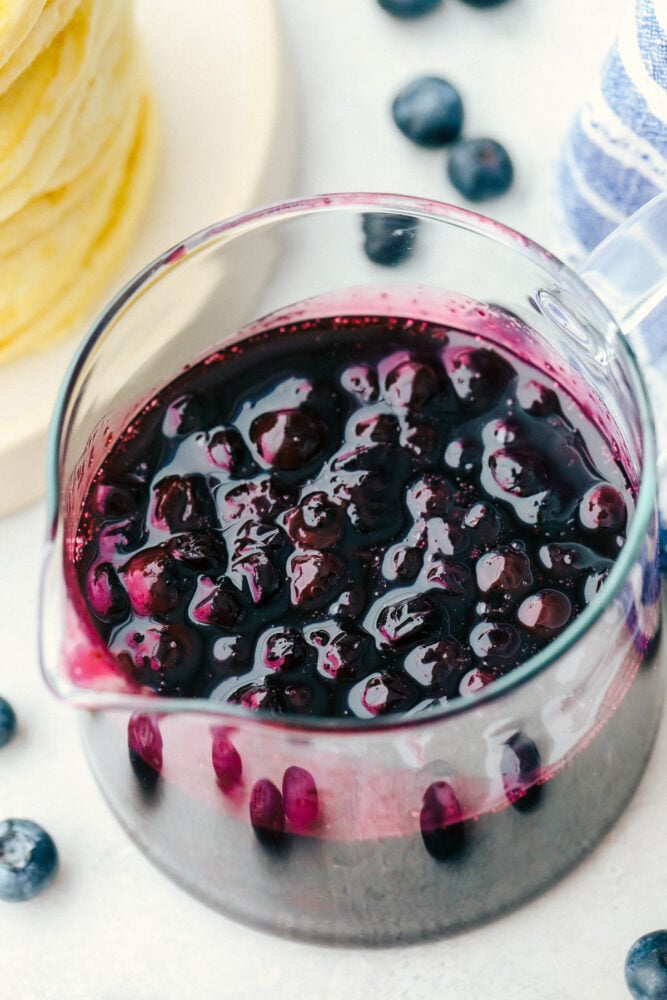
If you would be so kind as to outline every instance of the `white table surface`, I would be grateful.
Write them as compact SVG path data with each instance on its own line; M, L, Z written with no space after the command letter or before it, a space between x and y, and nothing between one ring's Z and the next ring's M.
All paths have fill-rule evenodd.
M333 1000L451 998L465 1000L621 1000L628 996L623 981L624 953L638 935L666 924L667 730L664 726L648 771L629 808L595 853L545 896L495 923L438 943L389 950L333 949L283 941L239 925L210 910L173 885L143 858L110 815L83 761L74 712L47 693L38 674L36 645L37 587L45 514L43 504L0 520L0 619L3 623L0 692L12 701L20 720L20 735L0 753L0 817L23 816L40 821L54 836L62 858L59 878L45 894L26 904L0 904L0 999L12 1000L79 1000L227 998L235 1000ZM517 182L509 196L486 204L486 212L554 246L551 198L553 160L566 125L595 76L625 0L513 0L494 11L476 11L455 0L446 0L438 13L411 23L391 19L371 0L279 0L301 117L299 172L293 190L301 194L348 189L397 191L455 200L444 174L444 155L413 148L391 124L387 108L399 85L424 72L441 73L459 85L466 102L468 134L489 134L505 142L516 160Z

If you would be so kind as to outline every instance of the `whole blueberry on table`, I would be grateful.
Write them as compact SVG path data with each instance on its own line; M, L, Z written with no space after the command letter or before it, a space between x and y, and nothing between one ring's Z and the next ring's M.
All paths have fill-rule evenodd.
M658 930L642 936L632 945L627 955L625 965L625 977L627 986L634 1000L667 1000L667 930Z
M2 747L10 741L14 735L16 730L16 718L15 713L11 705L4 698L0 697L0 747Z
M447 174L454 187L466 198L471 201L479 201L502 194L511 186L514 174L512 161L504 147L495 140L483 138L458 141L450 150L447 166Z
M424 76L416 79L407 84L398 94L392 103L392 115L397 126L407 137L417 144L426 147L435 147L443 145L457 138L461 131L463 120L463 104L459 93L455 87L445 79L431 76Z
M374 263L385 266L395 266L408 259L414 248L417 229L417 219L410 216L375 213L364 213L362 223L364 238L364 250L368 258Z
M58 865L58 857L55 845L49 834L39 825L29 820L19 819L11 819L0 822L0 899L11 902L28 900L35 896L48 886L55 876Z
M408 19L420 17L430 12L440 5L441 0L378 0L381 7L387 12L397 17Z

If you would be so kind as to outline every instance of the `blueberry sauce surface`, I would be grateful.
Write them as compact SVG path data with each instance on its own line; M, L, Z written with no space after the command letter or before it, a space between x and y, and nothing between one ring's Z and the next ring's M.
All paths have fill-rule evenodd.
M418 713L475 693L532 656L561 632L597 593L622 545L633 494L613 453L564 389L546 373L465 331L409 319L348 317L304 321L255 335L193 366L150 401L120 436L95 476L82 513L75 547L78 579L95 627L130 680L161 695L208 698L265 713L370 718L390 713Z

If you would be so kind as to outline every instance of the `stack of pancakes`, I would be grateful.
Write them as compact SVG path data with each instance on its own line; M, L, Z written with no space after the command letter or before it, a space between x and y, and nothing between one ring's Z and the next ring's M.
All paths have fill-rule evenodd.
M75 325L103 292L128 247L149 192L155 158L155 125L132 19L132 0L0 0L0 363L42 348L74 331Z

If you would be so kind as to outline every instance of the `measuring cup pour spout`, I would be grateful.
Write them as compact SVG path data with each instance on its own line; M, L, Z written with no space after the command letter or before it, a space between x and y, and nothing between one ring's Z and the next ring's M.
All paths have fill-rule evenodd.
M576 269L579 275L605 304L624 333L633 333L667 296L667 191L647 203L612 232Z

